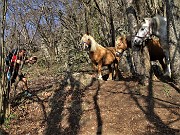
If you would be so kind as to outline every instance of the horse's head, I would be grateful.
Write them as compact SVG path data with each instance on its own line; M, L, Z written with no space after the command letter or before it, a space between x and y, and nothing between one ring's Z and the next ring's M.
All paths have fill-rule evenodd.
M152 25L151 27L152 23L152 18L145 18L142 23L139 30L138 31L136 35L133 40L133 42L132 42L134 47L136 47L140 48L141 47L143 42L147 39L149 39L152 34Z
M119 37L118 37L115 43L116 55L117 56L121 56L122 54L127 48L126 36L121 36Z
M91 46L91 41L90 37L91 39L90 35L86 34L85 33L82 37L80 43L81 41L81 46L83 50L88 51L90 50Z

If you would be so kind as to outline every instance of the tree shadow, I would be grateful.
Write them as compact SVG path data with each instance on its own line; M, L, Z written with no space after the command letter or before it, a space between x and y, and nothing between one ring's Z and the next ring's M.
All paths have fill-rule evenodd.
M80 127L80 120L83 112L82 107L82 98L84 95L85 90L93 84L95 80L93 78L91 81L84 89L80 88L80 86L81 84L79 80L75 79L70 71L67 71L65 76L60 85L59 90L56 91L52 98L50 102L51 110L48 116L47 117L47 127L45 133L45 135L51 135L49 134L58 135L68 135L66 134L72 135L76 135L79 133ZM67 119L67 123L68 123L65 128L63 125L63 118L66 116L63 113L64 110L67 110L69 115L68 115ZM67 107L65 102L68 100L69 103L69 99L71 101L69 106ZM71 88L68 90L66 90L68 86L69 87Z
M32 90L29 90L29 91L31 95L29 96L26 95L24 91L20 92L16 95L15 96L10 98L11 107L14 107L19 106L19 105L24 103L28 100L33 100L39 102L40 101L41 102L39 97L36 95L39 93L43 92L43 91L52 87L52 85L47 85L49 86L41 87L36 88L36 91Z
M153 65L152 67L154 75L162 82L167 84L171 86L173 88L179 93L180 93L180 90L177 86L173 81L171 78L163 76L163 72L162 72L160 67L157 65Z
M11 99L11 107L15 108L16 107L17 107L21 104L23 104L28 100L35 102L38 102L36 103L40 104L41 107L43 112L43 119L42 123L44 123L46 121L47 117L46 109L44 104L44 100L43 100L38 97L38 93L40 93L46 90L47 89L51 88L52 86L53 85L48 85L45 87L40 87L36 88L35 92L34 90L30 90L29 92L31 93L31 96L28 96L24 94L24 91L19 93L14 97Z
M146 96L141 96L146 102L147 105L144 107L142 106L138 100L138 98L136 94L134 94L132 90L128 89L129 90L130 97L132 98L138 107L145 115L145 116L150 123L152 123L156 130L156 131L152 133L152 131L148 131L144 134L147 135L175 135L175 134L180 132L180 130L171 128L167 125L169 124L165 124L160 117L156 114L154 110L155 106L155 101L153 89L152 73L152 69L151 68L151 72L149 80L148 91L148 95ZM177 114L179 117L179 113L177 112L172 112L173 114ZM169 108L165 105L164 106L165 108ZM178 120L179 119L175 120L178 121ZM171 122L172 123L176 121ZM127 87L128 88L128 84Z
M58 89L52 91L55 91L53 96L50 100L50 107L51 109L49 113L48 113L47 109L44 104L44 100L46 100L47 99L41 100L38 96L38 94L47 90L51 88L53 84L49 84L46 86L42 86L34 88L29 90L32 95L28 97L24 95L24 92L21 92L12 99L12 107L15 107L26 102L28 100L32 100L30 101L36 102L41 105L43 112L44 117L42 123L47 124L47 129L46 127L45 134L48 135L52 134L55 135L63 134L65 135L69 134L70 135L74 135L78 134L80 127L80 121L82 114L82 98L84 95L85 90L89 87L93 85L93 83L97 80L94 78L92 78L90 83L86 86L84 88L80 88L81 82L73 77L71 72L67 71L65 74L64 78L59 85ZM68 127L65 128L61 125L64 123L62 123L64 116L63 111L67 109L69 114L67 119L68 123ZM66 102L70 96L71 100L70 98L71 101L70 106L67 107L65 102ZM68 86L69 88L70 86L70 90L66 90Z
M168 77L163 76L163 73L161 69L158 65L153 65L152 68L152 70L154 74L160 81L169 85L173 88L179 93L180 93L180 90L174 82L173 84L173 80Z
M173 88L179 93L180 93L180 87L179 89L177 85L173 83L173 81L168 78L161 76L163 77L159 77L158 79L163 82L167 84Z
M97 125L97 129L96 133L97 135L101 135L102 134L102 130L103 122L101 117L101 113L100 108L98 104L98 97L100 89L100 82L98 82L98 85L95 95L93 96L94 106L96 113Z
M154 110L155 106L155 102L153 96L154 98L153 88L152 73L151 71L149 82L148 91L148 96L146 100L147 104L146 111L144 111L147 119L155 126L157 131L162 134L166 134L171 135L175 134L176 131L175 130L171 128L162 121L160 117L156 114Z
M69 74L69 77L71 85L71 90L69 94L71 94L71 106L68 108L69 114L70 112L68 120L69 125L70 126L66 128L61 134L65 134L74 135L78 134L78 132L80 128L80 122L79 124L82 114L82 96L84 95L83 93L84 91L80 89L80 82L72 77L72 74Z
M59 125L59 121L61 121L62 117L61 119L62 112L64 105L64 103L66 96L63 91L64 91L64 89L67 84L67 82L64 82L68 80L64 80L64 81L60 86L59 90L56 92L51 100L51 110L48 116L47 117L47 127L45 135L46 133L46 135L55 134L53 133L60 134L61 132L61 128L60 130L58 123Z

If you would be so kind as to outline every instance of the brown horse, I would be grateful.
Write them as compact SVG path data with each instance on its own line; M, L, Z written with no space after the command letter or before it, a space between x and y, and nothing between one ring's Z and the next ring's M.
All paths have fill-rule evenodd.
M118 67L118 63L120 58L118 57L116 57L116 52L115 47L104 47L98 44L93 37L87 34L84 34L82 38L81 37L81 42L83 50L84 50L88 51L89 55L90 58L93 64L93 65L98 72L98 79L102 79L102 66L108 66L109 71L109 75L108 80L112 79L116 79L118 75L119 71ZM115 74L113 77L113 73L115 69ZM113 69L112 67L113 65Z
M149 53L150 57L150 61L153 61L158 60L162 67L164 72L165 72L167 66L166 65L163 60L165 57L165 55L159 41L159 39L151 38L152 39L147 39L145 42L145 44L148 48ZM118 37L116 41L116 55L118 55L118 56L122 54L127 48L131 48L131 39L133 39L129 36L127 36L123 35L123 36Z

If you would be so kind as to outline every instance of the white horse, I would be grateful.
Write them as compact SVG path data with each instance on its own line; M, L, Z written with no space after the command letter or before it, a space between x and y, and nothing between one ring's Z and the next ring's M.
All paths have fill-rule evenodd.
M160 41L160 43L164 52L165 56L165 62L167 66L164 76L169 76L171 79L170 57L169 47L169 45L167 41L167 20L166 18L159 15L158 15L152 18L144 18L143 23L142 23L140 28L137 33L132 42L133 46L137 46L137 47L141 46L143 42L147 39L151 38L152 35L154 35L158 37Z

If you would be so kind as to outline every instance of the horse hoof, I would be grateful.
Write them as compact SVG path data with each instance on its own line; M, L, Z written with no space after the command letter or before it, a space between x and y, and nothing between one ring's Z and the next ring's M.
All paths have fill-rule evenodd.
M112 80L114 80L112 78L108 78L107 81Z
M158 80L157 76L153 75L152 80L154 81L158 81L159 79Z
M120 81L120 79L119 78L115 78L114 81Z
M166 72L166 73L162 76L171 78L171 74Z
M143 79L139 80L139 84L143 85L144 86L148 86L149 85L149 81L147 77L146 79Z

